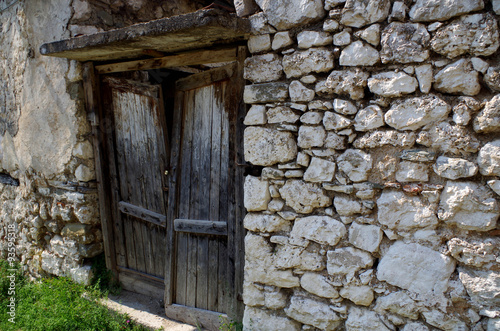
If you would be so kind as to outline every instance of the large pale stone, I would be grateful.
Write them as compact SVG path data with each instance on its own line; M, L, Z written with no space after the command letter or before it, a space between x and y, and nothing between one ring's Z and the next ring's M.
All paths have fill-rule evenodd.
M453 238L447 243L450 254L459 262L468 266L479 268L496 261L495 250L498 246L498 242L491 239L481 240L474 240L467 238L463 240L459 238Z
M378 209L378 222L392 229L404 231L436 225L438 221L433 209L416 196L410 196L399 191L385 190L377 201Z
M362 99L364 96L364 87L366 87L369 74L359 69L355 69L357 70L333 71L328 77L325 83L326 87L332 90L333 93L340 95L348 95L351 99L356 100Z
M267 112L267 122L272 124L275 123L289 123L293 124L297 122L300 118L299 115L294 112L290 107L278 106L279 107L274 107L269 109Z
M244 89L244 102L248 104L255 103L264 103L269 102L284 101L288 96L288 84L284 83L264 83L262 84L246 85Z
M452 17L483 9L484 5L483 0L417 0L410 10L410 17L415 21L422 22L446 20Z
M340 222L328 216L308 216L310 217L298 218L295 220L293 228L290 234L291 243L297 239L304 239L313 241L325 245L335 246L346 233L345 226Z
M349 309L349 314L345 324L346 331L390 331L381 320L378 315L374 312L366 309L362 309L354 306Z
M460 267L459 270L459 277L465 288L475 304L481 307L494 307L498 308L500 304L500 275L497 271L487 270L479 270L470 268Z
M256 165L267 166L282 162L287 162L293 160L297 154L297 147L294 136L289 132L259 127L247 127L244 132L244 153L246 161Z
M290 97L293 102L309 101L313 100L315 95L315 91L311 89L306 88L300 81L292 81L289 86L289 93Z
M478 161L480 173L485 176L500 176L500 140L497 140L490 142L483 146L480 151L478 155Z
M302 31L297 35L297 39L298 47L305 49L313 47L324 46L330 45L332 42L332 36L326 32L320 31Z
M287 78L300 77L308 74L312 72L316 72L318 73L330 71L334 66L334 58L332 52L324 48L311 48L304 51L297 51L291 54L288 54L283 57L283 69Z
M289 31L286 31L282 32L275 33L272 44L272 49L274 50L278 50L282 48L284 48L293 44L293 41L290 36Z
M347 299L351 301L357 305L365 306L369 306L374 299L374 295L373 291L370 286L363 285L363 286L348 285L341 288L340 292L339 292L342 297Z
M301 278L300 284L302 288L311 293L320 297L329 298L338 298L339 294L337 290L331 285L326 277L319 274L310 272L306 272Z
M384 125L384 116L380 107L376 105L371 105L358 111L356 115L354 120L355 122L354 126L356 131L368 131L380 127Z
M377 148L383 146L407 147L411 147L415 144L416 137L415 133L411 132L399 132L395 130L379 130L367 133L354 141L353 146L360 149L371 148Z
M400 292L395 292L388 295L377 298L376 303L374 310L381 314L384 314L388 312L400 315L414 320L418 319L419 314L423 309L403 291L398 291Z
M358 28L373 23L383 21L389 14L391 4L389 0L347 0L342 13L341 24Z
M339 248L332 251L327 251L327 270L330 275L354 275L354 273L361 269L371 267L373 264L373 260L372 255L368 253L358 249L350 247L343 248Z
M250 36L248 42L248 48L251 54L256 53L268 51L271 49L271 41L270 36L267 32L267 34L255 35Z
M320 147L323 146L326 135L325 129L321 126L308 126L302 125L299 129L298 142L298 146L302 148Z
M334 204L336 212L341 216L352 216L357 214L361 214L364 210L363 206L362 205L359 201L349 197L340 196L336 196L334 200Z
M415 92L418 85L417 80L403 72L384 72L373 75L368 80L368 86L371 92L375 94L379 95L383 97L396 97Z
M327 111L324 115L323 120L323 124L326 130L341 130L348 127L352 124L351 120L341 115L337 114L336 113Z
M365 44L361 41L356 41L348 46L342 50L339 60L339 64L342 66L372 66L379 62L380 58L379 54L377 50L371 46Z
M248 126L253 125L259 125L266 124L267 120L266 111L266 107L263 105L252 105L248 111L247 115L246 115L243 123Z
M429 50L426 49L430 39L430 35L424 25L416 23L407 23L393 22L386 27L383 31L381 40L382 48L380 54L382 63L401 63L424 62L429 56Z
M452 58L468 53L474 56L489 56L496 52L499 46L499 34L496 20L491 14L475 14L473 15L463 16L455 20L449 24L438 29L431 41L431 46L434 51L445 56Z
M487 102L483 110L478 114L473 123L474 131L481 133L491 133L500 131L500 94L493 96L493 98Z
M255 83L261 83L266 82L275 81L280 79L283 73L281 61L277 54L263 54L265 55L253 56L246 59L244 65L245 65L244 78L251 81Z
M85 165L81 164L76 168L75 173L75 177L78 181L87 182L95 179L95 171Z
M451 111L451 107L443 100L433 95L427 95L429 96L417 97L395 102L385 115L385 122L390 126L400 130L416 130L431 123L442 120L447 117L449 112Z
M246 306L245 308L243 320L243 331L250 331L257 330L266 331L285 330L296 331L300 331L301 329L300 323L297 322L285 317L282 317L272 313L271 311Z
M442 177L449 179L455 180L460 178L464 178L471 177L477 174L478 168L474 163L463 159L457 158L451 158L444 156L439 156L436 162L433 166L435 172Z
M317 184L306 183L300 180L287 180L286 184L279 190L282 198L286 200L286 204L291 207L297 212L302 213L311 213L314 208L330 206L332 201Z
M478 151L480 144L478 140L472 132L462 126L449 124L451 123L444 121L433 126L427 131L422 131L417 138L417 143L429 147L431 147L437 150L453 154L459 154L474 153Z
M328 182L332 180L335 172L335 163L324 159L313 157L309 165L309 166L304 174L304 180L311 182L324 182L324 181Z
M435 75L434 89L440 92L454 94L467 95L471 96L476 95L480 92L481 86L479 82L479 76L478 72L474 70L470 60L462 59L447 66Z
M402 161L399 165L396 174L396 180L399 182L424 182L428 181L428 166L424 164L408 161Z
M290 221L288 221L277 215L269 215L253 213L248 213L244 219L244 227L250 231L259 232L265 232L290 231L291 227Z
M358 182L363 181L367 179L372 166L372 160L370 155L360 150L356 149L348 149L341 155L337 159L338 168L348 176L351 181Z
M399 241L391 246L387 252L383 256L378 266L377 277L380 280L424 296L442 294L448 288L448 281L455 268L455 264L454 260L429 248L413 243L409 244Z
M441 195L440 208L438 212L439 219L444 221L449 224L453 224L462 229L478 231L487 231L495 228L497 220L500 215L500 210L498 204L492 192L484 186L473 182L458 182L448 181Z
M289 307L285 309L285 313L290 317L299 322L310 325L322 330L329 331L336 330L340 325L342 320L330 307L330 306L322 302L294 295L291 299Z
M277 1L271 0L256 0L257 3L267 17L270 24L279 30L287 30L294 27L312 22L321 19L324 15L323 2L320 0L281 0Z
M365 250L369 252L373 252L377 251L381 241L383 237L383 233L380 227L373 225L365 225L354 223L349 227L349 242L356 247Z
M271 199L269 191L269 182L266 180L261 180L260 178L248 175L245 179L244 188L244 204L245 208L249 211L257 211L266 210L267 206Z

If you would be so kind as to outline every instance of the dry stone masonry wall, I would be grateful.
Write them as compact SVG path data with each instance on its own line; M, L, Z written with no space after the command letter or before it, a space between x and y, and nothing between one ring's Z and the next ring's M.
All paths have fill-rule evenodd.
M247 44L252 55L246 60L244 101L248 104L244 142L246 160L262 170L259 176L246 176L244 204L248 211L243 223L247 230L244 293L246 330L396 330L413 331L436 330L500 330L500 246L498 220L500 213L500 97L499 27L500 1L466 0L256 0L259 9L249 16L254 31ZM252 12L252 4L248 1L235 6L239 13Z

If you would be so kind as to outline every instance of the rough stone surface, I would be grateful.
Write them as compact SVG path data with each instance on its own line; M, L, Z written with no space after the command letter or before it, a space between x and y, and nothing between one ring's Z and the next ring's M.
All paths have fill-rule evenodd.
M264 84L247 85L244 90L244 94L243 98L245 103L260 103L280 101L284 101L288 96L288 84L284 83L262 83Z
M328 216L308 216L310 217L298 218L295 220L293 228L290 234L290 239L293 243L294 240L301 239L311 240L320 244L335 246L346 233L347 232L344 225L340 222Z
M464 178L471 177L477 174L479 168L474 163L463 159L457 158L451 158L443 156L439 156L433 166L434 171L440 176L448 179L455 180L460 178Z
M347 118L341 115L337 114L336 113L327 111L324 115L323 120L323 124L326 130L340 130L346 128L350 126L352 122Z
M325 32L311 31L302 31L297 36L298 47L304 49L314 47L331 45L332 41L332 36Z
M492 99L487 102L484 108L478 115L474 120L473 125L475 131L479 133L487 133L498 132L500 129L500 95L495 95Z
M446 153L457 154L461 154L474 153L478 151L480 145L478 139L465 128L457 125L453 125L448 122L444 121L432 127L427 131L422 131L417 138L417 143Z
M331 90L331 92L340 95L348 95L351 99L356 100L360 99L364 97L364 88L367 84L367 80L369 76L369 74L359 69L354 70L338 71L332 71L328 77L325 86Z
M418 319L419 314L422 309L415 301L411 299L409 295L402 291L394 292L387 295L379 297L376 301L376 306L374 310L382 314L388 312L400 315L414 320Z
M399 240L391 246L387 252L383 256L378 266L377 277L380 280L424 296L443 293L448 288L448 280L450 276L455 269L455 264L454 260L431 249L417 244L407 244Z
M379 95L383 97L397 97L406 94L414 93L418 85L418 83L416 79L402 72L384 72L377 74L373 75L368 81L368 86L371 92L375 94Z
M276 123L296 123L299 119L299 115L294 112L290 107L278 106L279 107L274 107L269 109L266 114L267 114L267 122L271 124Z
M283 31L285 32L279 32L274 35L272 43L272 49L274 50L278 50L289 46L293 44L293 40L292 40L288 31Z
M448 181L442 192L438 215L439 219L451 224L455 224L458 228L477 231L487 231L495 228L497 220L500 215L500 210L497 201L492 192L483 186L473 182L458 182Z
M373 252L377 251L381 241L383 237L383 233L381 229L377 226L373 225L365 225L354 223L349 227L349 242L354 246L361 249L365 250L369 252Z
M245 66L244 78L251 81L255 83L260 83L272 81L280 79L283 73L281 63L281 59L275 54L266 54L264 55L254 56L246 59L244 64Z
M267 310L260 309L246 306L243 319L243 330L247 331L256 330L269 331L280 330L301 331L300 323L294 321L288 318L275 315L271 312Z
M290 97L293 102L300 102L311 101L313 100L315 95L315 91L311 89L306 88L300 81L292 81L289 86L289 93Z
M430 36L423 24L413 23L407 23L393 22L386 27L383 31L381 40L382 48L380 54L382 63L401 63L424 62L429 56L429 50L427 50L427 46L430 40Z
M451 107L443 100L433 95L423 97L407 99L401 102L395 102L393 105L385 115L385 122L390 126L399 130L415 130L441 119L445 118L451 110Z
M480 173L485 176L500 175L500 140L495 140L484 145L479 152L477 161L478 161Z
M343 154L339 156L337 160L338 168L348 176L351 181L358 182L363 181L367 179L370 170L372 166L372 159L370 155L360 150L354 149L347 149Z
M333 107L335 111L336 112L345 115L352 115L357 113L357 109L355 105L351 102L346 100L339 99L335 99L333 103Z
M373 129L378 128L384 125L384 116L380 107L376 105L371 105L358 111L355 117L354 122L354 127L356 131L363 131L361 132L369 131Z
M248 126L253 125L259 125L266 124L267 120L266 111L266 107L262 105L253 105L248 111L243 123Z
M440 28L435 34L430 44L434 51L449 58L453 58L467 53L474 56L488 56L496 52L499 46L499 35L497 23L495 19L492 15L478 14L474 14L460 17L449 24Z
M306 183L300 180L287 180L286 184L278 191L285 200L287 204L297 212L302 213L311 213L314 208L324 207L332 204L331 198L325 195L322 189L318 185Z
M352 216L357 214L361 214L364 210L362 204L358 201L354 199L346 197L340 196L336 196L334 200L334 204L336 212L341 216Z
M251 36L249 37L248 46L250 53L256 53L268 51L271 49L271 42L270 35L268 34L265 34L261 35L257 35Z
M488 87L492 90L497 92L500 91L500 67L489 67L486 72L482 72L487 74L484 75L484 80Z
M483 0L417 0L410 10L410 16L414 21L423 22L448 19L452 17L483 9L484 5Z
M332 331L337 329L340 325L341 318L326 304L319 301L297 296L292 296L289 307L285 309L285 313L290 317L302 323L307 324L326 331Z
M317 273L307 272L301 278L300 284L302 288L311 293L320 297L327 298L332 298L334 299L339 297L338 291L332 286L328 280L328 278Z
M341 24L358 28L366 25L384 20L389 14L391 5L389 0L380 0L382 1L372 0L365 1L359 0L347 0L342 13Z
M247 127L244 132L244 140L245 160L253 164L267 166L280 162L287 162L295 158L297 154L297 146L295 140L290 132L286 132L270 129L258 127Z
M248 213L245 217L243 222L245 228L251 231L258 232L273 232L284 231L288 232L291 228L290 222L284 219L277 215L266 215L254 213Z
M326 136L326 130L321 126L308 126L302 125L299 129L298 142L298 146L302 148L320 147L324 144L324 140Z
M411 132L400 132L393 130L381 130L367 133L354 141L353 146L360 149L380 147L383 146L406 147L412 147L416 141L416 137L415 133Z
M354 273L361 269L371 267L373 264L373 258L369 253L355 248L349 247L344 248L340 248L327 252L327 269L329 274L332 275L340 274L341 275L354 275Z
M270 24L279 30L286 30L302 24L304 24L319 20L323 17L324 11L322 1L318 0L284 0L280 1L256 0L257 3L267 17Z
M459 277L464 286L474 303L480 307L496 307L497 310L500 303L500 274L497 272L489 270L478 270L471 268L459 267Z
M365 285L361 286L350 285L342 288L339 293L342 297L351 301L357 305L365 306L369 306L372 302L374 298L374 294L372 289L368 286Z
M434 86L435 89L440 92L454 94L467 95L471 96L476 95L480 92L481 86L479 82L479 76L478 72L474 70L470 60L462 59L447 66L436 74L434 78L435 79Z
M332 52L324 48L312 48L304 51L297 51L288 55L288 54L283 57L283 69L287 78L299 77L314 72L318 73L330 71L334 66L334 60Z
M335 163L330 161L319 158L313 157L310 162L309 166L304 174L304 180L311 182L321 182L326 181L328 182L332 180L335 172L335 167L336 167Z
M399 165L399 167L396 173L396 180L399 182L425 182L429 180L428 173L428 169L427 165L421 163L417 163L409 161L402 161Z
M430 65L422 65L415 68L415 74L418 80L419 84L420 91L423 93L428 93L430 90L432 86L433 80L433 73L432 66Z
M339 64L342 66L372 66L380 61L380 56L378 51L374 48L360 41L356 41L348 46L342 50L339 60Z
M491 239L483 240L474 240L468 239L452 238L447 244L451 255L459 262L468 266L479 268L485 265L496 262L495 249L497 242Z
M253 176L248 176L245 178L244 191L244 204L245 208L249 211L257 211L266 210L269 203L271 199L269 191L269 182Z
M386 327L379 317L375 312L365 309L355 307L349 308L349 314L345 325L347 331L389 331L390 329Z
M404 231L419 228L423 228L436 225L438 221L433 209L418 197L407 195L402 192L396 191L385 190L377 201L378 209L378 222L392 229Z

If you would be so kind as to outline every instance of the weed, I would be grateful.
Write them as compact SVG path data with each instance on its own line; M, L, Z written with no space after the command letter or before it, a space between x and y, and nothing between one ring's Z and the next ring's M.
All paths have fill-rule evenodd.
M224 331L241 331L243 330L243 326L242 322L235 321L231 319L232 320L230 320L222 315L219 315L220 324L219 329L219 330Z
M113 274L110 270L106 268L105 258L104 254L100 254L92 259L92 271L94 275L92 282L93 285L98 287L101 292L106 293L110 293L116 295L120 294L121 290L121 287L118 281L114 278Z

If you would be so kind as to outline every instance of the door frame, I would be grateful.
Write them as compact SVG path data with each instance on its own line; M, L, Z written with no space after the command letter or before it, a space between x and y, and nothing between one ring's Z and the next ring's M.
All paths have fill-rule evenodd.
M197 50L158 59L130 61L96 65L92 62L83 63L83 81L87 116L92 128L92 136L94 151L96 176L99 198L100 216L103 235L105 258L107 268L112 271L115 278L119 280L119 272L116 259L115 241L113 222L118 216L113 197L117 193L117 183L113 183L110 175L114 170L115 164L108 162L110 149L107 139L108 123L104 115L100 93L102 76L109 73L177 67L181 66L236 61L234 79L239 79L238 85L243 87L243 64L247 54L247 46L235 46L228 48L223 48L212 50ZM170 208L176 204L175 194L169 194L167 205L167 235L165 282L165 300L166 314L170 317L194 325L200 324L207 329L218 329L220 322L220 317L242 320L244 303L242 299L243 285L244 241L245 231L243 227L244 209L240 212L234 225L229 222L227 231L231 233L234 239L228 243L229 260L234 262L234 294L228 306L229 316L206 310L173 304L173 294L175 263L174 221L176 209ZM230 160L234 160L234 178L241 178L242 182L235 186L234 198L237 204L243 205L243 168L237 165L244 164L243 151L243 118L245 114L245 106L243 102L243 90L238 92L240 98L237 102L237 113L231 114L230 121L231 130L236 133L234 140L234 146L230 150ZM175 131L170 146L174 158L170 159L170 176L175 179L177 175L177 165L179 154L175 155ZM177 99L174 111L174 123L179 123L180 119L179 103ZM174 180L169 180L169 192L174 192L176 184Z

